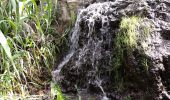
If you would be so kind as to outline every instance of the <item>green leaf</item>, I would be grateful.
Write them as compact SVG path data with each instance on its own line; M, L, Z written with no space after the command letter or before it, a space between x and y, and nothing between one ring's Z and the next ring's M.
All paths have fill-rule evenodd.
M12 58L12 57L9 45L8 46L7 40L1 30L0 31L0 43L5 51L7 55L11 60Z
M12 9L15 13L16 11L16 0L10 0L11 4L12 4L12 8L14 9Z
M56 95L58 97L54 100L65 100L61 90L59 86L56 84L52 82L51 83L51 95L53 98L53 100Z

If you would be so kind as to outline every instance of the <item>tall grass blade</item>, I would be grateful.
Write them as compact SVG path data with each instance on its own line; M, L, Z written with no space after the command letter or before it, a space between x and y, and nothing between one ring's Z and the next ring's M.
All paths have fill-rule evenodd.
M7 42L7 40L1 30L0 31L0 43L5 51L5 52L10 60L13 66L14 70L17 74L19 80L21 80L20 77L19 73L17 69L13 60L10 48Z
M11 4L12 4L12 8L14 9L12 9L15 13L16 9L16 0L10 0Z
M12 57L9 45L8 46L7 40L1 30L0 31L0 43L4 49L6 53L10 60L11 59L12 61Z

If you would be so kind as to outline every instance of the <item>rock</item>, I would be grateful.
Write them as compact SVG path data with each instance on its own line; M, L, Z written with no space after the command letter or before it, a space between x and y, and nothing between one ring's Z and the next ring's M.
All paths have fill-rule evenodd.
M170 8L170 2L167 0L116 0L100 2L96 0L94 1L89 1L93 3L93 4L88 5L89 3L84 8L80 10L75 26L72 33L70 35L70 50L65 58L61 63L57 69L53 72L53 76L54 80L60 84L64 92L75 92L79 89L86 89L90 92L94 92L100 94L104 93L111 95L112 93L119 92L115 97L111 96L112 99L121 96L123 97L117 99L121 100L127 95L133 98L138 98L134 100L163 99L169 98L168 92L170 89L170 37L170 26L169 22ZM116 74L114 62L117 52L115 42L118 33L120 33L120 24L123 17L139 16L143 18L142 22L140 24L146 27L152 27L147 36L144 36L144 31L139 27L137 38L136 40L137 46L133 47L131 51L132 55L128 55L127 49L122 52L124 52L123 57L124 61L121 65L119 69L119 74L123 79L124 90L123 88L121 92L114 86L120 84L115 78ZM141 60L144 58L146 66L142 65ZM146 69L143 67L147 67Z

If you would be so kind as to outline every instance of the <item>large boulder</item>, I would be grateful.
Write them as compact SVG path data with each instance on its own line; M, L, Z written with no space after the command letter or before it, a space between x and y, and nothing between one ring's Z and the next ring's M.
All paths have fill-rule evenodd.
M86 89L91 92L100 93L106 93L107 96L113 99L125 99L127 96L136 100L161 99L170 99L168 92L166 92L170 90L170 1L166 0L113 0L113 1L94 3L90 5L86 8L80 10L76 23L75 27L70 35L70 50L66 56L55 71L53 71L53 76L54 80L60 84L62 88L63 92L75 92L79 89ZM119 64L119 69L115 64L117 58L117 54L119 50L115 48L117 48L116 42L119 35L122 31L121 26L123 18L133 18L133 16L140 17L140 21L135 31L136 39L135 38L136 45L129 48L127 44L121 44L123 56L121 64ZM147 27L149 30L146 36L144 33ZM118 75L121 80L116 80L115 77ZM129 21L129 26L131 23ZM121 88L121 83L123 88ZM116 96L119 95L120 97Z

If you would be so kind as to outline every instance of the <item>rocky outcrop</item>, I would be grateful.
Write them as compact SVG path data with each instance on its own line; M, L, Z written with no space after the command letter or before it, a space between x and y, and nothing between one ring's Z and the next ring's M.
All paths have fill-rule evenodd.
M86 89L91 92L96 93L106 94L110 98L114 100L117 99L119 100L127 98L126 96L135 100L146 100L151 99L155 100L164 99L170 99L168 92L170 89L170 23L170 2L167 0L115 0L108 2L94 3L83 9L79 13L75 27L70 35L70 50L66 56L55 71L53 71L53 76L54 80L58 82L61 86L64 92L75 92L79 89ZM123 61L115 71L115 64L114 66L117 51L116 46L116 41L117 34L121 32L120 26L122 18L136 16L142 18L140 25L147 26L150 30L146 37L143 35L144 31L139 26L137 29L138 35L137 33L136 45L131 51L131 56L128 55L128 49L123 50ZM121 83L115 80L115 75L120 75L123 81L123 87L120 92L116 86ZM144 57L144 61L140 61L143 59Z

